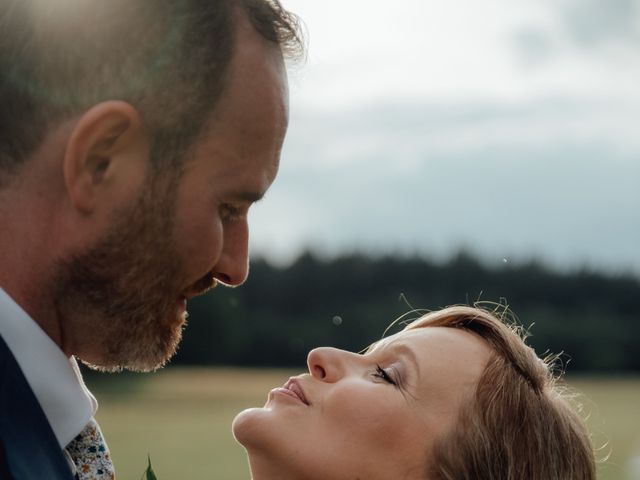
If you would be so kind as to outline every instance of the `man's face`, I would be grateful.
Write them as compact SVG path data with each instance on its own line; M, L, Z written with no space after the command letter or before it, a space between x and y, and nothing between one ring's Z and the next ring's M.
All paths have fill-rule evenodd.
M162 365L173 355L180 340L186 313L186 300L205 291L217 282L235 286L244 282L248 273L248 229L247 216L250 206L264 195L276 176L288 118L286 74L280 53L257 34L244 18L238 24L238 45L230 66L227 88L217 105L209 124L187 155L183 170L178 178L163 174L148 178L136 202L123 211L115 212L112 226L96 245L65 260L57 277L57 307L68 332L62 332L72 343L70 350L84 361L103 369L152 370Z

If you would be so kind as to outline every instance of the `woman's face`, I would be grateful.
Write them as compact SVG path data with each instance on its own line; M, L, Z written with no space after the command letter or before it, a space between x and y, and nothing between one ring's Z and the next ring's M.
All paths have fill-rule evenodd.
M265 407L242 411L234 420L233 431L236 438L247 450L254 480L269 479L368 480L400 478L423 478L434 439L451 428L463 399L471 394L489 358L490 349L481 338L462 330L440 327L425 327L401 332L378 343L364 355L331 348L317 348L308 355L309 374L293 377L282 387L270 391Z

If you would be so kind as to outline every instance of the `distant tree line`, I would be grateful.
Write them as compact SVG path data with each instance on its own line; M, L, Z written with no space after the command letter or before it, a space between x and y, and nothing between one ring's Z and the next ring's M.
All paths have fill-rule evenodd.
M307 352L316 346L327 345L358 351L379 338L392 321L413 307L432 310L453 304L472 304L477 300L507 303L524 327L530 327L532 335L527 342L539 352L563 353L566 371L610 372L615 371L640 371L640 279L633 276L613 276L586 270L569 273L554 272L535 262L518 265L505 264L502 268L488 268L472 256L463 252L446 262L439 263L422 258L370 257L355 254L324 261L307 252L287 268L277 268L262 260L253 261L248 282L239 289L219 288L191 302L189 324L175 363L195 365L280 366L304 367Z

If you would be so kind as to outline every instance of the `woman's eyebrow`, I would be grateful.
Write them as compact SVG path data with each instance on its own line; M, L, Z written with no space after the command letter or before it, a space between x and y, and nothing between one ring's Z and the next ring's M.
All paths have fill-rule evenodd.
M404 343L393 345L392 350L394 354L407 360L409 364L411 364L415 373L416 378L420 378L420 368L416 353L411 347Z

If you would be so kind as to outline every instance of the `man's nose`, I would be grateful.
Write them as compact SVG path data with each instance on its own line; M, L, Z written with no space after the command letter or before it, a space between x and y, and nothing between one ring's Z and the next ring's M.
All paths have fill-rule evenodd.
M239 286L245 281L248 275L249 267L249 257L248 248L249 234L248 225L245 220L227 228L224 234L222 251L218 260L213 270L213 276L220 282L229 286Z
M310 374L315 378L330 383L334 383L344 376L348 367L350 357L354 355L353 353L330 347L321 347L311 350L308 355L307 363Z

